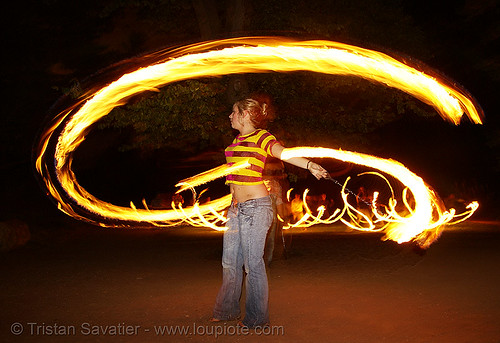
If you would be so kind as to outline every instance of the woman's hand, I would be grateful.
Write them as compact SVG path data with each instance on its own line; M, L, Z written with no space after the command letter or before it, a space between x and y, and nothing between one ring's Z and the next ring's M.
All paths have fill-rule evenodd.
M284 159L282 159L282 154L285 149L281 144L277 143L272 146L272 155L275 157L287 162L298 167L308 169L318 180L321 178L330 178L329 173L320 165L304 157L291 157Z
M307 168L311 173L314 176L319 180L321 178L329 178L330 176L328 172L320 165L312 161L308 162Z

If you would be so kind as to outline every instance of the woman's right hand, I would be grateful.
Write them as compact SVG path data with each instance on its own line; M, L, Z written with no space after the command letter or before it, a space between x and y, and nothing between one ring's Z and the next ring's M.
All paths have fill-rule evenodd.
M308 163L308 169L314 177L315 176L319 181L319 179L324 178L328 178L330 177L329 172L320 165L316 163L311 161L312 162Z

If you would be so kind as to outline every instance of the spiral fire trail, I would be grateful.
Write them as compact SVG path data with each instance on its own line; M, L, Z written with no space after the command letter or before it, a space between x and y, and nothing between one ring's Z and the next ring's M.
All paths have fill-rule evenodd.
M194 78L242 73L287 72L300 70L329 74L357 76L401 90L434 107L443 118L458 125L464 113L474 123L481 124L482 110L467 92L445 80L434 77L382 53L332 41L294 41L287 39L270 37L264 38L251 37L230 39L196 44L172 51L160 52L146 58L147 64L122 76L108 85L94 92L89 92L75 105L59 114L41 136L36 154L36 169L41 176L49 195L57 201L59 209L71 216L103 226L138 226L143 225L166 226L184 222L221 229L217 224L224 221L223 211L229 204L231 198L227 196L204 205L166 210L137 209L132 203L130 207L122 207L99 200L79 185L71 167L74 152L84 140L92 125L105 116L115 107L126 103L128 98L141 92L154 90L173 82ZM331 149L307 148L302 150L287 150L292 154L314 157L334 158L372 167L395 176L408 188L417 203L414 209L409 207L410 216L402 217L395 212L395 206L388 206L388 213L378 214L378 220L390 223L385 229L387 238L400 242L412 240L422 240L422 233L437 229L454 217L454 210L446 211L438 206L433 193L422 180L395 161L381 159L357 153ZM227 174L226 168L222 167L204 174L202 182L194 178L181 184L189 188ZM346 203L341 213L349 212L349 207ZM321 218L315 218L312 223L321 222ZM470 214L478 205L471 205Z

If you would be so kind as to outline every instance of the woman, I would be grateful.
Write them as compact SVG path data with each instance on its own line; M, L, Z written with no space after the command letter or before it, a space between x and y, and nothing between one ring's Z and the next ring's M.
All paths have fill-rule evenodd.
M227 176L226 183L229 184L232 197L232 203L228 212L227 229L224 234L222 263L223 267L223 282L216 299L212 321L235 320L240 318L240 301L244 267L246 274L246 291L245 316L238 325L249 328L267 325L269 321L268 300L268 281L263 257L266 235L273 219L272 203L262 177L265 161L268 155L281 159L281 154L284 148L269 132L263 129L273 115L269 100L263 96L252 96L235 103L230 118L232 128L238 130L239 134L225 151L228 166L243 160L248 160L250 166ZM296 157L285 161L294 165L308 170L318 179L329 176L327 171L319 165L302 157Z

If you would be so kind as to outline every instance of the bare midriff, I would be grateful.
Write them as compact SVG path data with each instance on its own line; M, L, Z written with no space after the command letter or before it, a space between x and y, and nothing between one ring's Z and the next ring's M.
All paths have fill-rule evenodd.
M269 194L264 184L246 185L242 185L230 183L230 191L233 198L233 202L242 203L248 200L260 198L267 196Z

